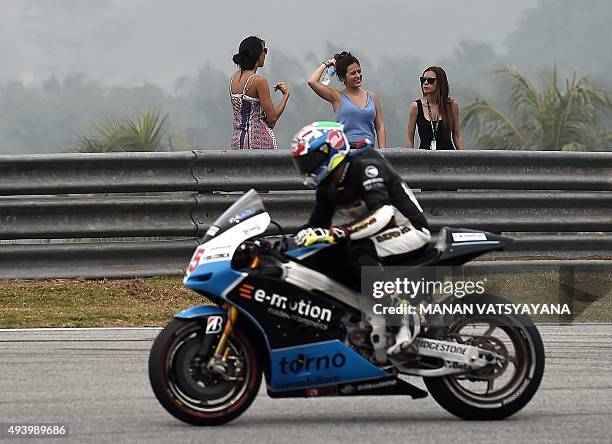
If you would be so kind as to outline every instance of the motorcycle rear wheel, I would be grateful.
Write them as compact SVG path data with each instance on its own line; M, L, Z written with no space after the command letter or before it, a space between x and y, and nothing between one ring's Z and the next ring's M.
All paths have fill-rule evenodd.
M194 425L205 426L221 425L238 417L250 406L258 393L262 377L262 369L255 353L255 348L246 335L236 326L232 335L229 339L228 373L233 380L228 381L206 370L206 364L213 353L218 340L218 336L208 343L208 350L202 350L203 341L207 338L204 325L198 320L173 319L162 331L155 340L149 358L149 376L151 385L157 399L168 412L180 420Z
M482 369L466 374L424 378L425 384L434 398L444 409L461 418L469 420L498 420L512 415L522 409L534 396L543 378L545 355L541 337L536 327L528 316L520 315L470 315L456 318L449 329L447 337L467 341L508 357L504 364L487 366ZM509 301L496 296L489 295L478 298L475 302L479 304L503 304ZM486 388L479 387L486 384Z

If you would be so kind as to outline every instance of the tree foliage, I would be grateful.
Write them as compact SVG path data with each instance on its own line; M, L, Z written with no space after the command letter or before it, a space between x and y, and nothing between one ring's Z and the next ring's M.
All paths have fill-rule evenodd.
M472 147L486 149L528 149L584 151L591 150L607 150L611 148L612 132L603 128L601 122L612 110L612 92L595 86L586 75L566 81L564 86L559 86L556 69L552 70L543 89L539 90L522 74L514 67L506 67L498 70L498 75L506 84L509 90L508 101L511 116L507 115L484 99L477 99L463 108L462 126L474 132Z
M535 7L525 11L514 32L508 35L506 49L495 49L490 42L474 41L448 42L448 56L438 60L431 59L427 48L408 46L392 56L381 57L365 48L329 42L324 54L283 53L275 48L260 71L271 85L286 80L292 92L287 108L274 129L280 148L288 148L295 130L312 121L334 119L332 107L315 95L306 84L306 78L323 59L343 49L352 51L362 63L365 88L376 93L382 104L389 146L400 146L404 143L409 106L421 95L418 77L427 65L443 66L449 77L451 96L458 100L462 116L471 111L463 136L467 147L582 150L609 147L612 111L588 91L602 92L592 85L612 89L612 57L607 57L612 40L607 24L612 21L612 1L592 0L586 3L573 0L539 0ZM228 93L229 78L234 68L228 57L227 63L214 65L203 63L199 72L185 73L171 63L164 76L164 89L145 80L163 78L150 70L142 69L156 53L155 46L140 48L136 60L129 45L117 45L116 39L125 38L129 21L111 21L113 1L103 0L50 2L42 0L28 0L24 9L28 25L23 38L45 50L34 79L48 72L48 79L41 83L14 80L0 83L0 154L61 152L74 145L80 134L93 139L102 137L91 121L110 131L113 122L149 109L163 109L168 115L163 149L191 149L196 145L204 149L226 149L232 129L232 113ZM495 71L506 63L516 66L526 79L536 80L545 71L556 65L559 79L571 78L573 72L585 72L590 76L556 84L551 88L537 89L528 81L522 89L540 100L532 106L522 105L519 113L512 109L512 100L505 101L507 88L520 83L506 77L506 88L495 80ZM123 75L116 75L119 68L106 57L84 57L93 54L106 54L111 50L123 51L126 60ZM94 44L80 45L87 36L96 36ZM129 78L130 86L109 86ZM172 77L179 79L172 90L167 80ZM70 28L60 26L68 20L74 23ZM518 100L529 105L529 95ZM280 97L273 92L273 99L276 104ZM238 40L236 33L227 38ZM333 86L342 87L336 80Z
M609 26L612 21L612 3L608 0L590 0L586 1L568 0L540 0L536 6L524 12L516 30L507 37L508 51L505 55L506 63L511 63L519 68L523 74L530 76L539 75L543 67L556 66L562 77L571 77L575 71L588 73L599 84L607 88L612 88L612 57L608 56L612 43L612 34L609 30Z
M70 150L76 152L106 152L125 151L129 152L150 151L167 151L170 147L170 141L167 126L168 114L161 115L160 111L146 111L135 118L117 119L107 119L104 125L93 124L93 135L82 135L78 137L76 148Z

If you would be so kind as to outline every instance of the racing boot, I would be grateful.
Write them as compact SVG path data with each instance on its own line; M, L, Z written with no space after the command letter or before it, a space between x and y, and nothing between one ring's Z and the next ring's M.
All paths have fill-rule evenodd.
M395 356L405 352L415 352L415 340L420 332L420 320L418 314L414 313L415 314L406 314L402 316L401 325L397 334L395 337L395 343L387 349L387 354L391 356Z

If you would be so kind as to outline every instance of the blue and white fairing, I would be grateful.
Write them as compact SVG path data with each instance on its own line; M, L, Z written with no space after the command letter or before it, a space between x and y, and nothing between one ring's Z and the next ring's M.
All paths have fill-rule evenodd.
M224 297L246 274L232 269L231 260L238 246L246 240L264 233L270 224L270 216L265 210L263 203L255 190L251 189L223 213L208 230L202 240L202 244L196 249L192 257L183 282L186 287L220 297Z
M242 316L251 321L263 334L268 350L270 367L268 388L275 392L333 385L349 382L374 379L385 377L386 373L348 347L335 333L334 321L343 313L333 313L332 303L281 280L272 282L258 276L234 270L231 265L233 256L237 248L246 240L264 233L270 224L270 217L257 193L251 189L219 217L209 229L192 258L183 283L186 287L228 302L238 308ZM197 317L219 316L224 309L216 306L199 306L183 311L176 316L185 319ZM301 259L327 246L322 244L286 251L286 256ZM324 312L330 315L316 323L313 316ZM283 303L273 307L273 297ZM282 331L278 331L278 324L284 324ZM307 334L305 330L314 330L314 334ZM308 308L301 312L300 307Z

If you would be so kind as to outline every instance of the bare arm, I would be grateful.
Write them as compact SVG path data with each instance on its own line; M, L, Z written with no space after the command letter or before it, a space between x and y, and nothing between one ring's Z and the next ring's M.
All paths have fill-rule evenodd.
M335 113L339 107L340 99L340 92L337 90L328 86L320 84L319 80L324 71L327 67L325 63L321 63L308 79L308 84L313 91L321 98L331 103ZM335 64L334 58L327 61L327 65Z
M453 100L451 104L452 122L453 128L452 132L453 142L456 149L460 150L464 150L464 143L462 138L459 120L459 106L457 101Z
M277 119L278 120L284 111L289 98L290 94L289 90L285 82L280 82L275 85L274 88L275 91L279 91L282 93L282 97L281 101L274 111L276 111Z
M283 112L287 103L290 94L285 84L281 83L275 85L274 89L282 92L283 96L279 105L275 108L270 96L269 86L267 80L263 77L257 77L254 83L260 102L266 117L266 121L271 128L273 128Z
M371 94L375 102L376 116L374 122L377 138L378 143L378 147L382 149L386 148L386 130L383 117L381 104L377 96L373 92Z
M412 102L409 111L407 125L406 138L405 143L405 147L410 148L414 148L414 139L416 127L416 123L418 112L417 106L416 102Z

